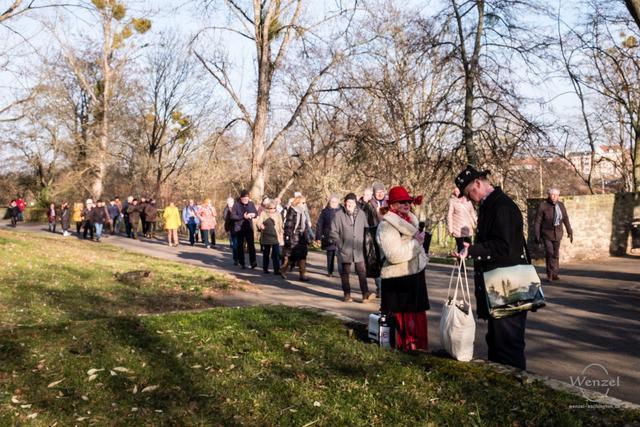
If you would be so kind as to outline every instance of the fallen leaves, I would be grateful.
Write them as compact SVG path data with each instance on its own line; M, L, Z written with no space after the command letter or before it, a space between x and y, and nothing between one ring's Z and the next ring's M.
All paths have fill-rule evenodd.
M157 385L150 385L152 386L148 386L142 389L141 393L153 392L154 391L158 389L160 387Z
M52 382L49 384L48 384L47 388L53 388L55 387L64 381L64 377L63 379L56 381Z

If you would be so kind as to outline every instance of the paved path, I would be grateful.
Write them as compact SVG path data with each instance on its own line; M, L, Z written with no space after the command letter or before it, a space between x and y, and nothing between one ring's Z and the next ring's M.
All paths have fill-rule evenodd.
M608 395L640 404L640 258L610 258L597 262L567 264L561 267L561 281L545 286L545 295L549 304L543 310L529 314L528 321L526 354L530 371L570 383L572 377L578 377L587 366L595 363L604 366L612 377L620 377L619 386L610 388ZM365 322L369 314L377 309L377 303L361 304L356 277L352 276L354 303L342 303L339 278L328 278L324 273L325 258L323 253L310 252L308 260L311 282L299 282L295 271L286 281L272 274L264 275L260 267L253 270L243 270L233 265L228 247L213 249L183 244L177 248L169 248L164 242L147 240L137 241L120 237L107 237L104 242L155 257L228 272L253 284L260 292L236 293L223 297L222 303L226 305L277 304L318 308ZM428 288L432 308L429 312L429 342L432 350L440 349L439 322L442 303L445 298L451 266L429 264L428 269ZM477 321L475 357L486 358L486 321ZM39 226L23 226L18 230L45 231ZM370 279L370 288L375 286ZM587 372L598 372L596 368Z

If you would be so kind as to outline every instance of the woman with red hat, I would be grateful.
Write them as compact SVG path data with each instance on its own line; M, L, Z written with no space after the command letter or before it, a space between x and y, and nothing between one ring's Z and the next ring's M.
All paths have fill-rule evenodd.
M379 244L384 260L381 272L381 310L392 315L396 325L395 347L404 351L417 350L428 350L427 322L426 312L430 307L428 297L425 274L428 258L423 248L425 233L419 231L419 223L417 218L411 211L412 204L419 205L422 201L422 196L412 197L404 187L397 186L390 189L388 195L388 208L378 227L376 238Z

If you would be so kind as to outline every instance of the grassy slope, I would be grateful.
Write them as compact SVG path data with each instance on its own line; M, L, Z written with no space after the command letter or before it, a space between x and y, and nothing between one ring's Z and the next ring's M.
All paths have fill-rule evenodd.
M29 278L30 291L16 291L16 284L0 288L3 305L11 301L11 314L4 314L0 335L0 426L30 422L36 425L67 425L91 423L99 425L306 425L554 425L622 424L640 420L639 413L619 410L569 410L567 406L584 403L582 399L547 389L540 384L525 384L481 367L426 355L414 356L385 351L357 339L358 333L338 320L307 311L284 307L218 308L204 312L163 314L141 317L129 315L137 311L152 312L175 308L169 300L159 303L146 294L128 300L129 287L111 281L111 269L131 269L151 265L158 272L149 286L151 294L181 288L182 280L191 280L185 293L194 297L185 301L202 301L202 294L189 289L211 284L210 273L83 242L65 241L65 250L70 252L77 273L70 273L54 288L60 297L45 307L34 302L47 287L38 282L39 261L18 263L16 256L26 246L35 258L43 248L57 244L48 238L0 233L4 263L12 263L15 272ZM71 310L71 305L92 306L84 297L103 293L112 297L125 317L111 303L102 308ZM76 261L77 255L102 260L91 264ZM61 250L57 262L67 265ZM1 271L3 285L7 274L5 267ZM31 326L18 326L15 319Z

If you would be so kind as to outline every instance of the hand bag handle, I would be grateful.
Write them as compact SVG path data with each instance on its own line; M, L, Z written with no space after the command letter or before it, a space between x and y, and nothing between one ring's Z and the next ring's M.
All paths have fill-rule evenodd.
M466 263L464 259L460 260L461 261L456 260L453 267L451 272L447 295L447 300L450 301L452 300L451 295L451 285L453 281L453 276L457 269L457 273L456 285L453 296L453 301L457 301L458 287L461 289L463 302L471 305L470 293L467 274ZM463 283L463 275L464 277L464 286ZM465 285L466 287L466 296L465 293Z

